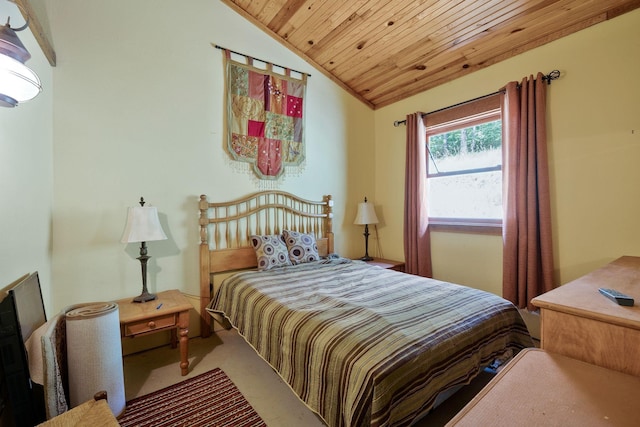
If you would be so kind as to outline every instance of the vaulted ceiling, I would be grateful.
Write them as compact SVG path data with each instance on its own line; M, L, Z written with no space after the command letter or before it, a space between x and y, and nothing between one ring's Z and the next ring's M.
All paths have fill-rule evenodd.
M373 108L385 106L547 43L640 7L640 0L222 0L222 1L316 67L338 84Z

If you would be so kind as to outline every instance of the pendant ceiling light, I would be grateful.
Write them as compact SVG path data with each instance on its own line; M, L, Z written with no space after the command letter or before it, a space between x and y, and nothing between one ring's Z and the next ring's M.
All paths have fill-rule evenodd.
M42 89L40 81L37 74L23 64L32 57L16 35L16 31L21 31L28 27L28 19L24 26L16 29L12 29L8 18L6 24L0 28L0 106L9 107L14 107L21 103L32 99L39 94Z

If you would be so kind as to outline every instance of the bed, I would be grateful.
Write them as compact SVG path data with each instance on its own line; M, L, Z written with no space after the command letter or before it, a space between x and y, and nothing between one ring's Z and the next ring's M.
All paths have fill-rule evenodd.
M209 331L212 316L220 316L231 324L279 374L298 396L330 426L384 426L409 425L430 410L442 394L455 387L468 383L487 365L498 359L504 359L533 344L520 314L510 302L487 292L390 270L333 255L332 200L330 195L315 203L283 192L261 192L233 202L211 204L204 195L200 198L201 253L201 289L203 313L211 315L204 326ZM312 236L317 242L318 256L301 262L260 270L254 247L247 245L252 236L291 234ZM229 270L237 271L225 279L212 297L212 275Z

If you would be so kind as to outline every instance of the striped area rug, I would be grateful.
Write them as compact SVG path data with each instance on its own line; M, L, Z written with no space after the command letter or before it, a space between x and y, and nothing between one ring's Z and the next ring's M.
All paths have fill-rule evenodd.
M127 402L125 412L118 420L119 424L124 427L134 427L212 426L221 427L225 426L242 427L267 427L264 422L224 372L217 368L210 371L165 388L131 400Z

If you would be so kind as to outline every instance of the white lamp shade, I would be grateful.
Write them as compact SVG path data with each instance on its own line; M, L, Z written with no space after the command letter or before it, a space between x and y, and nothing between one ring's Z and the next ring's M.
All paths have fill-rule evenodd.
M378 219L376 215L374 207L372 203L364 202L360 202L358 206L356 217L353 224L359 225L372 224L378 224Z
M2 96L1 102L7 106L12 107L19 103L27 101L32 99L40 93L42 89L40 81L38 77L33 71L17 60L4 55L0 55L0 93Z
M162 240L167 239L160 223L156 207L129 207L127 221L121 241L123 243L144 242Z

